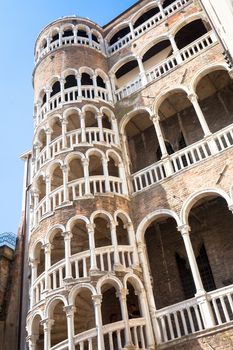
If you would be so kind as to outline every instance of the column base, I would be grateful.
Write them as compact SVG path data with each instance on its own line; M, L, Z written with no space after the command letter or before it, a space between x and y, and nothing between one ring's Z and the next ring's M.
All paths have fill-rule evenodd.
M69 277L66 277L62 280L67 284L72 283L76 280L71 276L67 276Z
M117 264L115 264L113 265L114 271L120 271L120 272L124 270L125 269L123 265L119 263Z
M102 274L102 273L97 267L89 270L90 276L94 276Z

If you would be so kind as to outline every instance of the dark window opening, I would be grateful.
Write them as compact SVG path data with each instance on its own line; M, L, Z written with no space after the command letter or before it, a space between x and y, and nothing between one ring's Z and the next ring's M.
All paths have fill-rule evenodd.
M97 43L99 43L99 41L96 35L92 34L92 40L96 42Z
M77 36L82 37L88 38L88 36L86 32L87 31L82 30L78 30L77 35Z
M211 291L216 289L216 287L212 272L208 257L204 244L203 244L200 250L199 256L197 258L197 262L199 270L202 280L204 288L207 292Z
M63 37L68 37L73 36L73 30L72 30L68 29L70 30L65 30L63 34Z
M187 264L185 259L181 257L180 257L178 253L177 252L175 256L178 269L181 282L185 299L189 299L193 297L195 295L196 291L195 285L194 282L192 275L192 273L190 269L189 264Z
M175 2L177 0L165 0L163 3L163 8L165 8Z
M53 84L52 89L52 91L50 95L50 97L52 97L61 91L60 83L61 82L57 81Z
M178 31L179 32L175 35L175 39L178 49L181 49L188 45L199 38L200 37L207 33L207 30L203 22L199 19L192 22L188 24Z
M75 76L74 75L70 75L66 77L66 81L64 87L66 89L77 86L77 81Z
M106 88L105 82L103 80L99 75L97 78L97 86L104 88Z
M53 36L51 42L52 43L57 40L59 39L59 34L58 33L54 35Z
M47 46L47 41L43 41L45 42L42 44L43 49L45 49Z
M138 62L135 60L128 62L121 67L120 67L116 73L116 78L118 79L124 75L128 73L132 70L138 66Z
M158 43L152 47L147 51L143 57L142 61L144 62L146 61L160 52L167 48L171 45L169 40L165 40L163 41ZM172 48L168 56L166 57L169 57L172 53Z
M47 97L46 92L43 96L42 101L42 107L47 101Z
M122 29L115 34L111 39L109 43L111 45L115 44L117 41L125 36L130 32L130 28L128 27L126 27Z
M139 17L134 24L134 28L136 28L145 22L152 17L158 13L159 13L159 9L156 5L156 7L149 10Z
M188 146L187 145L187 144L184 137L183 133L181 132L180 138L178 144L178 149L180 150Z
M168 154L170 155L174 153L174 150L172 146L169 141L165 140L164 142L165 142L166 149ZM161 160L162 154L160 146L159 146L156 153L157 159L157 161Z
M103 128L110 129L112 128L110 127L112 127L108 117L104 114L102 118L102 122Z
M89 74L85 73L82 73L81 80L81 85L93 85L93 82Z

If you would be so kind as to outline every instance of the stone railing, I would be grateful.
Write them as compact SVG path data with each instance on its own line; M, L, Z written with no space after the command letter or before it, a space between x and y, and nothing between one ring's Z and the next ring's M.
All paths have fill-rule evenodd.
M211 135L208 139L204 139L193 144L171 155L166 159L162 160L143 169L139 171L132 175L133 192L138 192L143 190L147 188L156 183L158 183L164 179L177 173L180 171L211 157L211 156L219 153L233 145L233 124Z
M205 325L206 308L205 311L201 308L201 304L203 301L198 297L196 297L168 307L155 311L156 323L160 336L159 343L164 343L201 331L211 327ZM233 321L233 285L210 292L206 293L206 301L210 306L209 310L212 321L212 328Z
M62 47L68 45L78 45L87 46L93 48L102 53L105 54L104 44L98 43L94 41L89 39L90 38L76 36L72 35L74 36L64 37L63 37L52 42L46 47L38 52L38 57L37 55L36 63L37 63L47 54L51 52L60 47Z
M83 349L93 350L97 349L97 329L95 328L86 331L74 336L74 344L76 349L85 350Z
M119 101L137 91L141 88L152 82L154 82L158 80L167 74L171 72L185 62L186 62L197 56L202 52L211 47L218 41L213 31L210 31L181 50L177 51L175 55L173 55L162 61L157 65L151 68L145 72L145 82L143 85L142 78L139 76L124 86L115 91L116 97L118 101Z
M35 127L39 125L46 117L48 113L56 110L63 107L66 104L75 103L79 102L83 99L89 99L94 100L92 99L100 100L106 102L112 103L111 93L107 89L97 86L96 88L92 85L82 85L79 87L74 87L66 89L62 92L58 93L52 97L38 110L37 114L34 118L34 123Z
M111 46L108 46L107 51L109 55L113 54L121 49L133 41L141 35L153 28L155 27L164 20L168 17L179 11L190 3L191 3L191 0L177 0L172 4L168 6L164 9L164 15L160 12L155 15L146 21L136 28L131 32L130 32Z

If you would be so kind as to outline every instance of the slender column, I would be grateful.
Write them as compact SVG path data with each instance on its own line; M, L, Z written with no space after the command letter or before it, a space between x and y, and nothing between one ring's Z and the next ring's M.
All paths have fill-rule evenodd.
M63 149L67 148L67 138L66 140L67 127L68 121L66 119L62 119L62 147Z
M114 73L111 73L109 74L111 86L113 97L113 102L115 103L117 101L115 92L116 90L115 76Z
M94 224L91 224L87 225L87 226L89 238L89 246L91 257L91 263L90 272L94 272L99 270L97 266L95 251L95 247L94 230Z
M110 184L109 180L108 165L108 160L106 158L102 158L103 169L105 181L105 183L106 189L105 187L106 192L110 192Z
M112 124L112 130L114 133L115 139L115 143L118 145L120 145L120 142L119 133L117 121L115 117L113 119L113 116L111 120Z
M47 40L47 49L46 47L47 54L50 50L50 45L52 37L51 39L51 37L47 37L46 42Z
M132 23L130 21L129 26L132 37L133 40L135 37L134 28Z
M97 119L98 129L99 127L100 142L104 142L103 126L102 123L102 114L100 113L98 113L96 117Z
M51 266L51 250L52 248L51 243L47 243L42 247L44 248L45 260L45 292L49 290L50 290L50 281L48 271Z
M46 111L47 113L50 109L50 104L49 104L51 89L50 88L45 90L46 96Z
M78 95L80 97L82 97L81 82L81 76L82 75L78 74L76 76L77 81Z
M118 167L119 171L119 176L122 181L122 188L123 194L128 195L128 189L126 177L125 172L124 165L123 163L119 163Z
M37 335L29 335L27 338L29 350L36 350L36 343L39 336Z
M122 267L120 261L119 256L118 245L116 229L116 224L115 222L111 222L109 226L110 227L111 235L111 239L114 250L114 269L119 269L117 268Z
M85 122L85 117L83 113L80 113L80 120L81 136L81 141L82 143L86 143L86 137Z
M178 64L180 64L184 61L182 61L182 56L181 58L180 52L175 41L175 39L172 33L171 35L170 33L169 38L173 51L173 54L176 58Z
M106 83L106 87L108 94L108 101L112 103L113 101L113 96L111 86L111 84L109 80L107 80Z
M69 231L65 232L63 232L62 235L64 237L65 253L65 264L66 268L65 270L66 272L65 277L65 281L68 282L72 279L72 274L70 261L71 253L71 243L72 233Z
M46 211L47 213L51 212L51 204L50 200L51 186L51 181L50 176L46 175L48 176L45 176L46 192Z
M140 303L142 314L146 321L146 326L145 330L147 343L147 348L153 350L151 349L155 349L155 344L152 327L150 317L150 315L147 302L146 294L144 290L137 290L139 291L135 291L135 295L137 295L140 301Z
M85 158L83 159L82 160L83 170L84 174L85 186L85 195L87 196L91 194L90 189L89 172L89 160Z
M172 166L170 162L165 143L160 125L159 121L159 117L158 115L156 116L151 117L152 122L153 122L156 133L158 140L160 148L162 154L162 158L160 158L164 161L164 165L165 171L167 176L171 175L173 172Z
M62 46L62 39L63 31L59 31L59 46Z
M36 127L40 122L40 114L42 105L42 101L38 101L36 105Z
M31 285L33 286L34 283L37 277L37 268L39 261L38 259L31 259L30 257L29 263L30 261L31 271Z
M47 159L50 159L51 157L50 146L51 140L52 130L51 128L47 128L45 131L46 135L46 147Z
M54 320L50 319L45 319L47 320L43 320L42 323L44 327L44 350L49 350L51 347L51 329L54 323Z
M156 2L159 8L161 14L163 18L166 17L164 10L162 5L161 0L156 0Z
M38 206L39 202L39 192L36 188L33 192L34 204L34 225L33 225L34 227L37 226L38 222L38 216L36 214L36 210Z
M87 34L88 34L89 44L91 48L92 46L92 34L89 30Z
M125 324L125 343L126 341L125 347L128 348L132 347L133 346L132 341L130 329L129 324L128 312L126 299L127 297L128 291L127 289L123 289L118 293L116 293L117 297L119 297L120 301L122 316L123 319Z
M67 321L68 339L68 350L75 350L74 339L74 316L75 308L73 305L69 305L64 307L64 310L66 314Z
M69 197L68 184L68 170L69 170L67 166L65 165L64 165L60 168L62 168L63 176L64 196L64 202L65 202L69 201Z
M92 298L94 304L95 314L95 320L97 331L97 348L103 350L105 350L104 339L103 334L102 315L101 311L102 295L93 295Z
M77 28L75 28L73 29L74 37L74 44L77 44L77 30L78 32Z
M65 82L66 82L65 78L61 78L60 80L61 94L61 103L63 104L65 101L65 90L64 92L65 88Z
M147 80L144 67L142 62L142 58L141 57L137 57L138 67L139 65L140 76L142 81L142 85L146 85L147 84Z
M93 75L92 77L94 89L94 97L96 98L100 97L98 95L98 91L97 80L96 75Z
M135 234L135 232L132 223L128 223L124 225L124 228L127 229L129 242L130 246L134 247L133 248L133 267L137 269L139 268L139 259L137 247L136 243Z

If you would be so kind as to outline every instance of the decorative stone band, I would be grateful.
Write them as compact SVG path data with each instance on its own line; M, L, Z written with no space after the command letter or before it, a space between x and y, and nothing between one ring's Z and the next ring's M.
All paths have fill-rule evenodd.
M16 242L16 235L14 233L10 232L3 232L5 233L0 233L0 247L6 246L13 250L15 250Z

